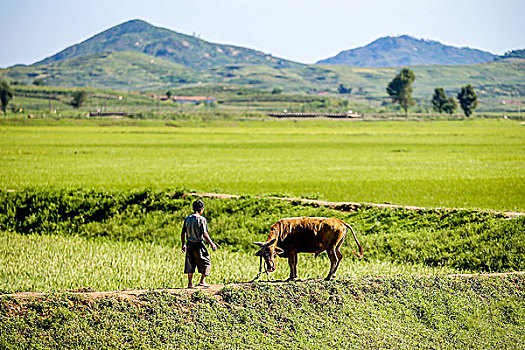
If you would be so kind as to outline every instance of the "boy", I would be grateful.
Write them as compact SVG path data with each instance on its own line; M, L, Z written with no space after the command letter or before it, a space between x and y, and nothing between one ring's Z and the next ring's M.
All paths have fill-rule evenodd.
M202 215L204 208L204 203L200 200L195 200L192 205L194 213L186 218L184 222L181 234L182 248L182 252L186 254L184 273L188 275L188 288L193 288L193 275L197 266L198 272L202 274L200 282L198 286L207 287L210 286L205 283L205 278L210 274L211 266L211 262L209 254L205 245L204 240L210 245L213 251L216 251L217 247L210 238L208 233L207 220Z

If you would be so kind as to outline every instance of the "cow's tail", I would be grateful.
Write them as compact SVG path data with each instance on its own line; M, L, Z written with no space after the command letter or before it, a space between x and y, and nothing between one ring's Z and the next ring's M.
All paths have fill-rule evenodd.
M358 253L354 251L352 253L356 255L357 257L362 258L364 254L363 252L363 248L362 247L358 241L356 236L355 233L350 225L344 222L343 222L346 227L351 231L357 245L359 249L359 253Z

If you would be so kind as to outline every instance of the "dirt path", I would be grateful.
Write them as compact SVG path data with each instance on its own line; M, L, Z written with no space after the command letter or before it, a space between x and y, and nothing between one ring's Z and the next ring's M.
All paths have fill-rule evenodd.
M203 287L191 288L157 289L153 290L141 289L130 290L110 291L67 291L68 294L81 296L88 299L98 299L108 297L113 297L125 299L134 299L143 294L154 291L159 292L166 292L170 294L190 295L198 291L211 295L215 295L226 286L236 288L241 288L253 284L249 282L244 283L220 284L211 285L205 288ZM464 278L487 278L500 276L519 275L524 275L525 271L513 271L511 272L495 273L457 274L442 275L447 277ZM0 294L0 298L4 297L8 297L16 299L20 301L26 301L43 298L52 293L36 292L19 292L8 294ZM321 280L300 280L295 282L275 281L262 281L259 283L269 283L277 285L288 283L296 283L315 282ZM413 276L415 277L430 277L424 276Z
M278 197L273 196L267 197L255 196L255 198L265 198L289 201L299 202L302 204L307 204L317 206L321 206L342 211L353 211L362 206L370 206L380 208L400 208L408 210L431 210L442 211L465 210L461 208L433 208L413 206L407 206L392 204L366 203L348 202L333 202L318 200L300 198ZM228 194L208 193L187 193L183 196L193 196L213 198L231 199L232 198L240 198L240 196ZM486 210L480 209L480 211L496 214L501 214L508 217L516 217L525 216L525 213L522 212Z

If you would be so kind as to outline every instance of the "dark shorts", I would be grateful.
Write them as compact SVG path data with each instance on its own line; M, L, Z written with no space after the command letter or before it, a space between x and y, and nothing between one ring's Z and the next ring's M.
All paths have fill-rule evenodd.
M187 242L186 257L185 261L184 274L194 273L196 268L198 269L198 272L206 276L210 275L211 267L211 261L208 250L203 242L199 243Z

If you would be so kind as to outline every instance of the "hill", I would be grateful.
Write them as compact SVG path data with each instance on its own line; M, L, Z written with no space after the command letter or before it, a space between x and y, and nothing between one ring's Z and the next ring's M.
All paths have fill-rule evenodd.
M414 83L414 97L430 97L435 87L443 87L448 93L455 94L459 92L461 87L467 84L472 84L480 97L487 99L514 96L525 96L525 59L506 59L498 61L468 65L424 65L410 67L416 73L416 79ZM361 89L364 96L386 96L385 88L399 70L399 67L355 67L339 65L333 66L322 66L334 72L337 76L339 81L347 82L348 86Z
M234 85L254 89L270 91L277 86L287 93L302 93L313 94L323 92L337 93L338 85L342 83L352 89L352 98L381 99L386 97L385 87L398 71L396 67L376 68L365 68L339 65L329 66L316 65L285 68L278 68L260 65L233 64L197 70L160 58L137 52L113 52L79 56L54 63L12 67L7 69L0 70L0 77L14 83L31 85L35 79L41 79L44 85L62 87L86 87L134 91L160 91L173 88L192 87L194 94L202 94L204 86L217 85ZM411 67L415 73L414 94L416 98L430 98L435 87L442 87L449 93L457 93L461 87L469 83L473 85L482 99L495 99L525 96L525 60L518 58L508 58L487 63L470 65L443 66L439 65Z
M276 88L288 93L336 93L340 83L352 88L352 96L371 100L386 98L385 87L399 69L392 67L357 67L364 65L412 65L417 77L414 86L414 95L418 98L431 96L434 87L443 87L450 93L455 93L466 84L471 83L483 99L495 99L525 96L525 62L519 50L493 60L494 55L477 50L455 48L432 41L415 39L408 36L379 39L363 48L346 51L331 59L321 61L315 65L305 65L277 58L251 49L211 43L197 38L154 26L141 20L134 20L118 25L32 65L26 66L19 65L0 70L0 77L13 83L31 85L38 78L44 85L62 87L86 87L125 90L154 91L184 87L196 87L225 84L270 91ZM357 59L349 67L346 58L350 55ZM432 62L444 64L427 65ZM491 62L470 64L487 61Z
M395 37L386 37L380 38L369 44L363 47L343 51L333 57L319 61L317 64L338 65L348 65L362 67L389 67L422 65L458 65L482 63L492 61L496 56L488 52L469 48L459 48L442 44L436 41L415 38L407 35Z
M176 85L197 82L202 75L198 71L164 59L156 58L140 52L105 52L77 56L44 64L37 64L29 66L20 66L7 69L11 79L25 83L29 83L36 78L42 79L44 85L68 87L92 87L131 90L150 90L165 85Z
M205 41L193 36L186 35L163 28L156 27L142 20L131 20L104 31L78 44L71 46L60 52L37 63L37 65L56 63L75 57L108 52L122 52L127 51L144 53L151 56L156 57L188 67L196 69L210 68L214 66L239 63L282 67L298 66L300 64L271 56L259 51L236 46L216 44Z

